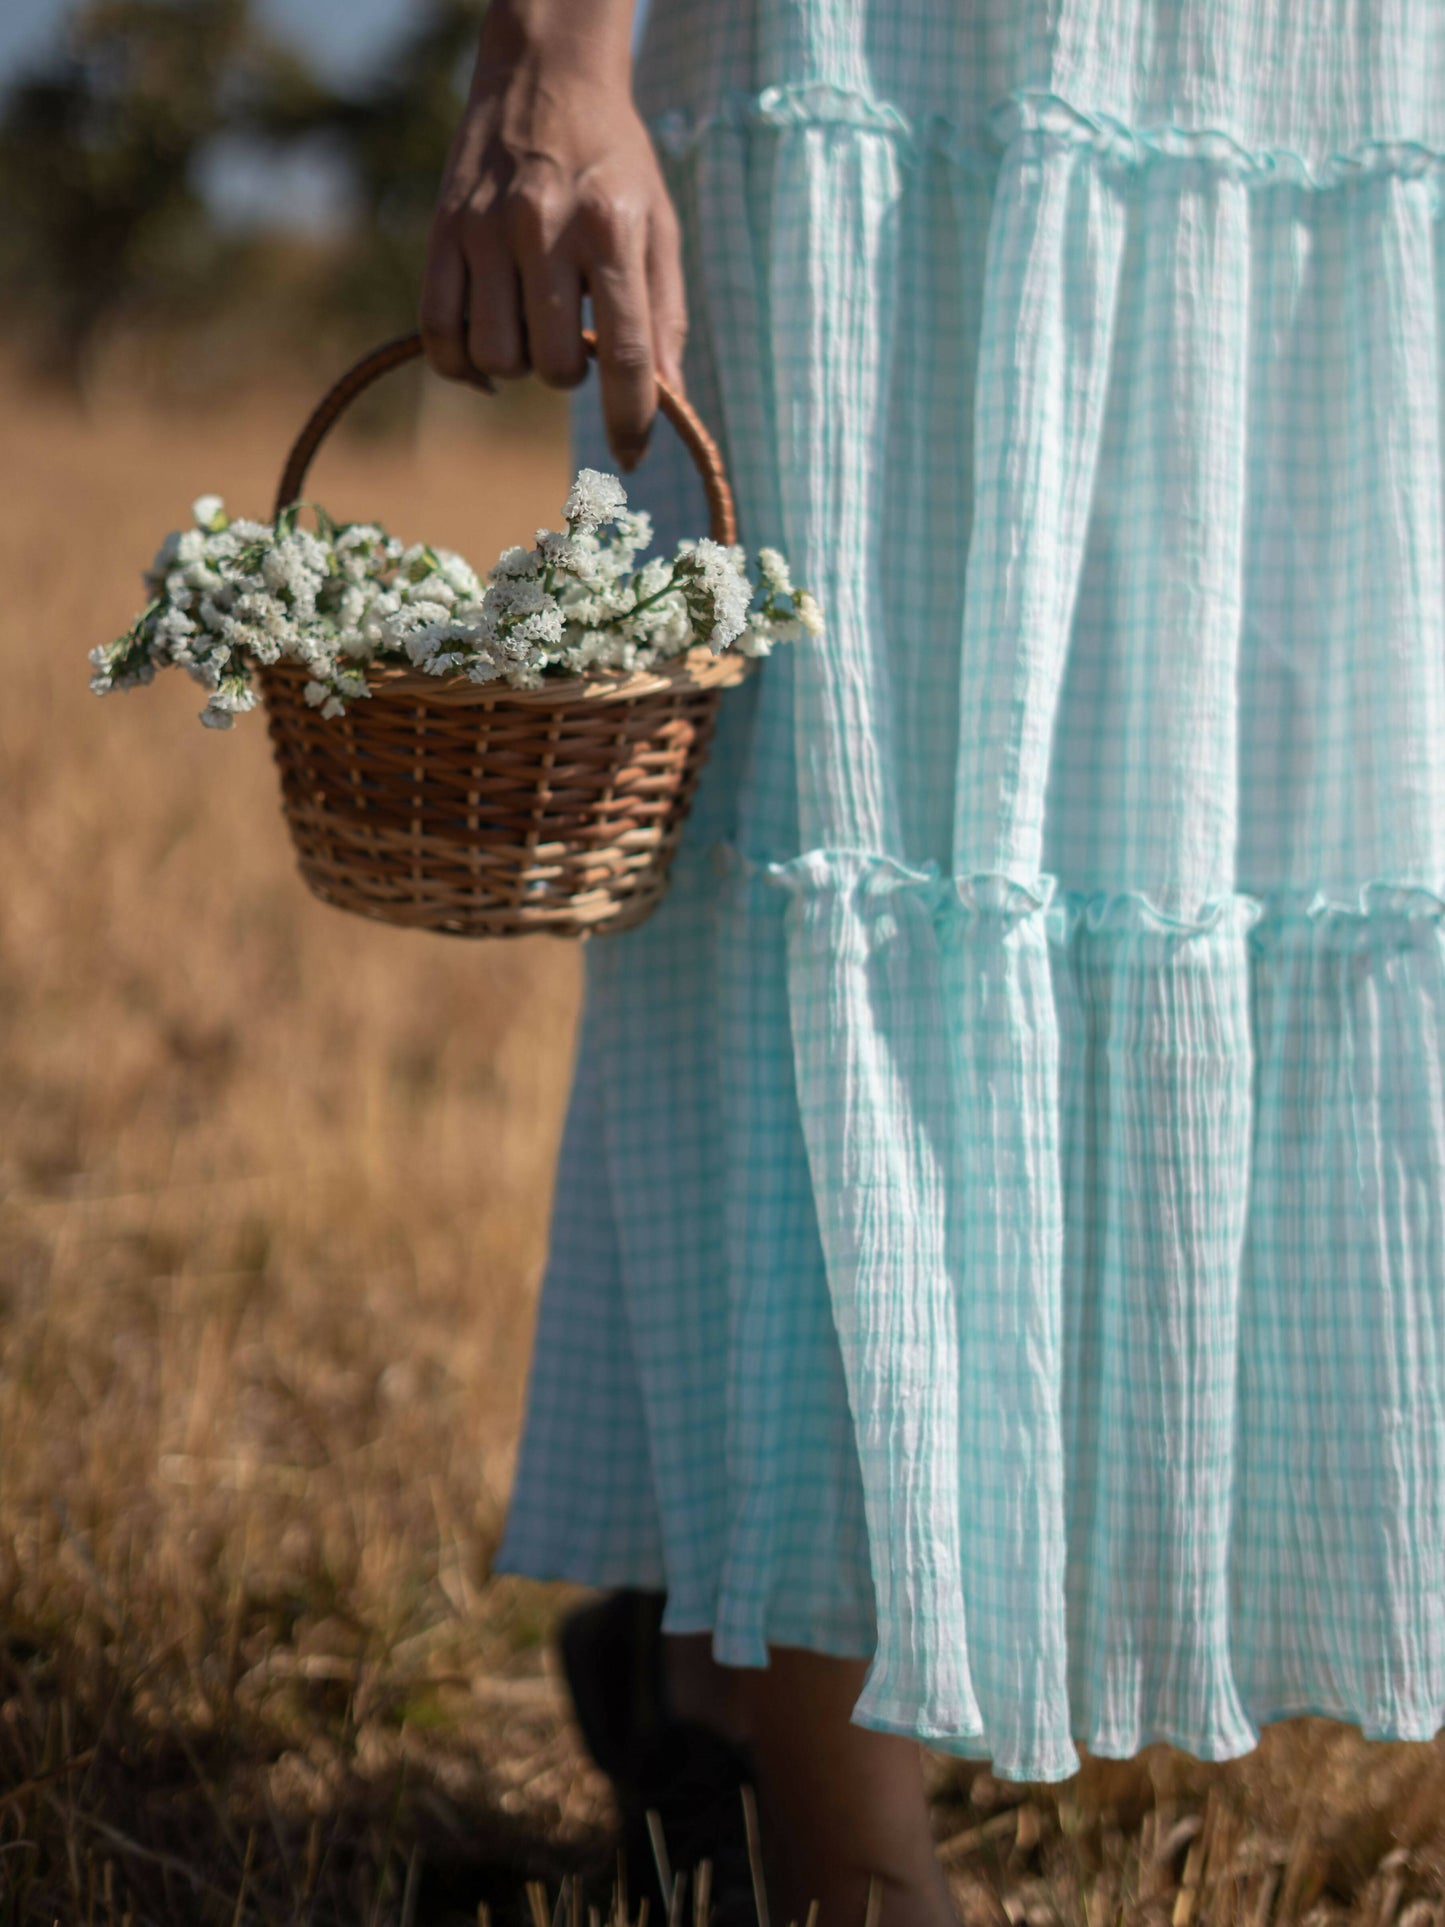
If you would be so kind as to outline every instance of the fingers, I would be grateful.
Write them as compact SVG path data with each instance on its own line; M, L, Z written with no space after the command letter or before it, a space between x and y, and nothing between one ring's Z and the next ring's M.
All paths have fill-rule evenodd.
M577 386L586 374L586 357L581 338L582 277L575 258L556 240L556 215L545 207L527 212L514 245L521 276L525 329L525 351L533 371L548 385L566 388Z
M551 386L573 387L586 376L586 356L580 336L583 288L591 297L597 339L602 408L610 446L623 469L634 468L645 451L654 418L658 376L680 393L687 317L678 222L665 192L618 195L604 190L580 199L550 178L524 175L484 201L452 206L434 227L423 286L421 328L427 359L436 372L453 379L484 382L518 378L530 369Z
M451 380L470 380L465 328L467 272L461 249L445 229L438 227L433 230L423 282L419 321L426 361L438 375Z
M652 324L653 353L658 375L678 394L683 390L682 358L688 325L679 229L670 203L665 201L660 209L654 209L649 225L647 256L647 275Z
M571 388L585 378L586 358L581 339L581 274L574 259L541 230L538 213L529 202L509 203L501 213L465 214L450 233L442 231L434 240L423 285L421 332L429 365L446 378L484 382L518 379L531 370L551 385Z
M468 328L467 353L471 367L485 377L506 380L518 379L529 370L518 264L496 222L485 216L472 222L466 239Z
M644 223L609 209L604 219L605 237L589 276L597 338L603 413L610 445L624 469L634 468L645 451L656 407L656 376L647 271L647 231Z

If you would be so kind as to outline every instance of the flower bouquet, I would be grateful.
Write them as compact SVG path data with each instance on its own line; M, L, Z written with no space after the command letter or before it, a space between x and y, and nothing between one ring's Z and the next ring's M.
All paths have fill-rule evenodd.
M307 528L297 496L312 455L343 406L376 374L419 351L411 336L361 362L321 404L292 453L271 523L231 519L217 495L195 502L193 527L168 536L146 578L151 601L122 638L92 652L92 688L103 694L150 682L160 667L180 667L206 690L202 722L223 729L264 701L282 781L283 804L306 882L327 901L383 920L464 934L581 933L631 927L656 905L711 735L717 700L779 642L822 630L820 611L775 549L759 551L760 586L750 581L717 451L688 405L659 385L659 403L698 462L708 492L713 534L679 543L672 557L643 555L653 535L647 514L630 510L618 478L584 468L566 500L561 530L538 530L535 546L508 548L482 579L463 558L425 544L404 545L374 523L337 524L319 507Z

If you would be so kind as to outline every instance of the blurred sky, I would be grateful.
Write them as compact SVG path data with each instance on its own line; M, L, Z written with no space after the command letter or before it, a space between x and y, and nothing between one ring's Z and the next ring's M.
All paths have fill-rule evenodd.
M347 79L364 72L405 18L410 0L255 0L258 14L277 31L293 39L336 78ZM75 0L0 0L0 83L11 78L18 65L45 52L75 7Z
M300 155L291 165L268 164L252 152L220 148L203 171L203 187L221 217L239 225L276 221L302 230L323 231L346 215L345 183L331 158L320 152ZM291 39L332 78L343 83L360 78L383 56L389 41L397 35L414 0L252 0L260 17L276 32ZM0 0L0 89L54 45L78 0ZM635 21L640 31L648 0L638 0Z

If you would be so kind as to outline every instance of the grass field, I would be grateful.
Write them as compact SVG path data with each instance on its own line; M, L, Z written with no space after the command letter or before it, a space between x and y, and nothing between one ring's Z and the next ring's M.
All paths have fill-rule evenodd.
M551 941L471 945L370 927L311 902L293 876L259 719L220 739L198 728L190 684L99 702L87 694L84 652L134 613L140 564L202 490L264 514L294 414L277 404L185 420L100 404L87 419L16 390L5 398L0 669L0 1891L0 1927L23 1922L449 1922L522 1919L525 1880L608 1874L608 1802L570 1733L546 1646L558 1594L487 1575L512 1464L574 1022L577 956ZM1065 1788L1006 1787L979 1771L936 1763L937 1826L966 1921L1049 1927L1352 1920L1369 1927L1445 1922L1445 1748L1365 1745L1353 1730L1310 1719L1272 1728L1248 1761L1208 1768L1156 1747L1134 1763L1092 1762ZM324 457L314 488L331 506L488 557L555 514L568 477L559 435L450 426L434 405L419 445L349 438Z

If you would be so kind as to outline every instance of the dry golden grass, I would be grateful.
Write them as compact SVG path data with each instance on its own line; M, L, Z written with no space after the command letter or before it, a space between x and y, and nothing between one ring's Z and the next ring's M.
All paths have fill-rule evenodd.
M547 939L477 947L362 925L311 902L293 878L260 722L218 740L199 729L189 685L98 703L85 690L84 650L130 618L140 562L203 488L264 513L294 411L276 406L181 422L105 405L84 421L15 392L4 411L0 692L0 1684L0 1922L475 1921L479 1900L522 1920L524 1880L607 1866L606 1792L576 1752L546 1650L556 1592L487 1577L516 1434L574 1021L577 956ZM970 1923L1357 1921L1418 1927L1445 1918L1445 1755L1438 1746L1367 1747L1352 1730L1308 1720L1274 1728L1249 1761L1208 1769L1158 1747L1133 1764L1092 1763L1066 1788L1024 1789L937 1762L938 1832ZM315 485L330 505L486 555L555 513L567 476L560 437L444 428L436 407L420 449L349 439L325 456Z

